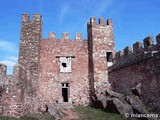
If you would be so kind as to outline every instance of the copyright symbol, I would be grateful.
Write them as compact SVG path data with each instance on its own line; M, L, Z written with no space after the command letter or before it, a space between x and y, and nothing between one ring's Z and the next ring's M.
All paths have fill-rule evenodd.
M129 113L125 113L125 117L129 118L127 117L129 117Z

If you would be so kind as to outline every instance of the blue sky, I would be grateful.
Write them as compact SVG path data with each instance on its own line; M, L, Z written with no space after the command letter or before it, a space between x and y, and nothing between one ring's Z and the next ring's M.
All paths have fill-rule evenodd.
M109 17L113 20L115 41L116 47L116 51L124 49L124 47L128 45L130 46L137 41L143 41L143 39L149 35L155 36L160 33L160 0L0 0L0 63L5 63L8 67L8 73L11 74L12 72L12 67L17 61L20 36L21 19L22 13L29 13L31 17L33 13L38 13L42 14L43 22L43 38L48 38L48 32L52 32L52 31L56 33L56 37L61 38L62 32L69 32L70 38L73 40L76 32L81 32L83 36L83 39L87 39L87 32L86 25L89 20L90 16L95 16L96 18L103 17L106 21Z

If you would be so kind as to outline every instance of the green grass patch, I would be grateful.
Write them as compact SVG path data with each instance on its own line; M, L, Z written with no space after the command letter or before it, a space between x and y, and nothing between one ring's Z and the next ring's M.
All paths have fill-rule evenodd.
M160 115L160 110L154 110L150 113L157 114L158 114L159 117Z
M80 119L78 120L126 120L125 118L118 114L112 113L107 112L100 109L98 109L90 107L76 107L75 109L80 115Z

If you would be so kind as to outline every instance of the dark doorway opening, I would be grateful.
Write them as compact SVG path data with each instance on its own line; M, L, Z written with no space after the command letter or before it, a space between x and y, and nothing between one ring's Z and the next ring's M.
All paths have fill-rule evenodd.
M63 102L68 102L68 88L62 88L62 92Z

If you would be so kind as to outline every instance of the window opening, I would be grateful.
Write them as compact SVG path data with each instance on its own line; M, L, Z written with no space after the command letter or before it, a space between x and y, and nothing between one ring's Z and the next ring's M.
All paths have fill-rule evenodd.
M60 57L60 72L71 72L71 57Z
M112 52L106 52L106 56L107 62L112 62Z
M67 67L67 64L66 63L62 63L63 68L64 67Z

